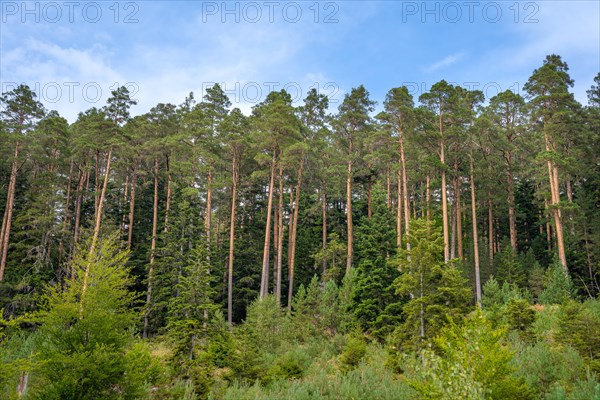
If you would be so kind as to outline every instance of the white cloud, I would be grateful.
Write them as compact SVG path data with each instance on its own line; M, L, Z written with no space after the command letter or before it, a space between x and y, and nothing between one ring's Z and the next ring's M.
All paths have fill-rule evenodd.
M464 52L460 52L453 54L449 55L442 59L424 68L424 71L428 73L433 72L442 68L450 66L454 64L464 58L465 54Z

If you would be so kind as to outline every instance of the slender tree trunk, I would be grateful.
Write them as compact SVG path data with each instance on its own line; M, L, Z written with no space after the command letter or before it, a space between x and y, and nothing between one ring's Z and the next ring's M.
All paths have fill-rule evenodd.
M398 186L397 184L397 200L396 221L397 239L396 244L399 249L401 245L402 225L402 174L400 169L397 175Z
M490 262L493 261L494 255L494 231L493 226L494 222L493 213L493 203L491 198L491 194L488 190L488 240L489 254L489 258Z
M159 172L158 159L155 158L154 163L154 187L153 210L153 218L152 233L150 257L147 288L146 306L144 320L143 332L142 337L147 339L148 327L148 322L152 298L153 280L153 275L157 236L158 214L158 174Z
M367 217L370 218L372 217L372 183L371 178L370 176L367 185Z
M111 144L108 154L106 164L104 180L98 204L98 208L96 212L95 222L92 240L90 245L89 256L90 261L87 263L83 279L82 292L80 298L79 318L83 318L83 302L85 294L87 290L89 275L92 264L92 257L96 250L96 246L99 236L101 224L103 204L106 194L110 170L113 147Z
M18 168L18 160L20 143L17 141L15 147L14 158L11 169L11 174L8 189L6 207L6 221L3 225L3 229L0 235L1 250L0 267L0 282L3 280L7 259L12 220L14 204L14 200L16 189L16 183Z
M129 214L128 235L127 246L128 250L131 250L132 245L134 222L135 201L136 197L137 173L137 169L135 165L132 172L131 187L130 207Z
M279 246L279 209L278 205L274 207L273 214L273 249L272 251L274 255L272 261L272 271L274 286L274 295L277 291L278 264ZM278 188L274 188L274 190L278 190ZM277 192L277 198L279 197Z
M426 217L427 221L430 221L430 177L428 174L426 177Z
M507 197L509 216L509 231L511 247L516 251L517 249L517 240L516 217L515 207L514 184L514 179L513 175L512 168L509 161L507 183ZM507 156L510 161L510 152Z
M283 251L283 219L284 221L283 208L283 163L280 163L279 170L279 186L278 213L279 217L278 222L276 227L278 234L278 240L277 245L278 247L277 258L276 291L276 295L278 304L280 304L281 300L281 289L282 273ZM290 283L294 282L293 281L293 273L294 272L290 271Z
M462 218L463 216L461 202L460 185L457 194L457 205L456 209L457 215L457 252L458 258L462 259L464 258L463 237L463 226L462 222L463 222Z
M129 175L127 175L125 181L124 186L124 190L123 209L124 211L127 206L128 202L129 188ZM123 212L121 220L121 236L124 237L125 232L125 228L127 216L127 212L123 211Z
M75 207L74 235L73 240L73 246L78 242L79 234L79 230L81 214L81 210L83 198L83 191L88 176L86 170L85 172L86 167L84 162L83 168L80 172L79 177L77 189L77 195ZM71 277L74 278L74 276Z
M97 211L98 209L99 196L101 195L100 190L100 184L99 180L100 170L100 150L97 150L95 156L95 169L94 167L95 172L94 193L94 210Z
M212 203L212 170L213 169L209 168L207 179L207 196L206 203L205 226L205 230L207 245L208 254L206 259L210 259L211 230Z
M265 230L265 237L263 254L263 258L260 293L260 300L264 299L268 295L269 277L269 261L271 226L271 218L273 202L273 194L275 174L276 160L277 153L274 147L271 165L267 212L267 218Z
M474 265L475 269L476 301L479 306L481 305L482 294L481 291L480 266L479 255L479 243L477 221L476 198L474 174L474 164L472 150L472 144L470 144L469 155L470 169L469 173L471 198L472 225L473 239Z
M234 154L232 164L232 198L230 220L229 246L228 269L228 293L227 295L228 301L227 305L228 309L228 322L230 327L233 325L232 320L233 279L234 252L235 238L235 221L237 202L237 193L239 178L239 166L237 154Z
M391 185L390 170L390 166L388 163L386 173L386 204L388 209L391 209L392 204L391 195Z
M62 226L61 237L59 244L59 251L58 258L60 264L61 263L64 250L64 242L68 225L69 225L71 218L71 214L69 210L71 198L71 187L73 175L73 169L74 163L71 158L70 163L69 175L67 185L67 192L65 205L65 209Z
M448 262L450 258L449 237L448 215L447 200L447 196L445 164L445 159L444 152L445 144L443 140L440 143L440 161L442 166L441 179L442 208L443 229L444 247L444 258L445 262ZM441 130L441 115L440 117L440 132Z
M322 248L324 251L327 247L327 193L325 185L322 190ZM322 266L323 270L323 273L325 273L327 268L327 261L323 260Z
M455 201L450 210L451 215L450 217L451 221L450 226L450 259L452 259L456 258L456 235L457 221L456 219L457 215L456 210L456 206Z
M567 265L564 244L564 242L561 211L559 207L560 201L558 170L557 166L548 158L547 163L550 184L552 203L551 202L554 219L558 253L560 262L563 270L567 271ZM550 142L550 139L546 130L544 130L546 151L550 151L553 150Z
M346 274L349 273L352 266L353 260L353 231L352 208L352 190L353 168L353 164L352 160L353 154L353 147L352 140L350 140L349 147L349 159L347 163L347 191L346 195L347 221L347 255Z
M304 162L304 153L302 153L297 173L298 179L297 177L295 200L293 210L293 219L291 237L291 247L289 265L289 273L290 279L288 291L288 309L290 309L292 301L294 284L295 266L296 243L297 237L297 231L299 211L299 205L301 193L302 178ZM326 222L324 222L324 229L326 232ZM325 247L326 245L326 236L325 238Z
M172 177L170 169L170 159L168 155L166 157L166 165L168 182L167 183L167 193L165 209L164 232L168 232L168 228L169 216L172 194Z
M409 236L410 232L410 207L409 194L407 188L407 183L408 179L406 171L406 166L404 149L404 145L403 134L401 134L399 139L400 155L400 161L402 173L402 189L404 197L404 213L405 235ZM408 239L406 241L406 247L408 251L412 248ZM400 202L400 198L398 198L398 202ZM417 207L414 207L415 212Z

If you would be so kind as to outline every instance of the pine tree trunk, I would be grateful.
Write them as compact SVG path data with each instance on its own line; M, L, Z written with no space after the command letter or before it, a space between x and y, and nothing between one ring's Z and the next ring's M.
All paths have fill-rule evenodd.
M273 195L276 161L276 156L277 154L276 149L274 147L270 170L269 192L268 196L267 217L265 232L262 269L260 292L260 300L264 299L268 295L269 277L269 265L271 225L271 218L273 202Z
M172 177L170 169L170 160L168 155L166 156L166 160L167 180L168 178L167 187L167 192L165 210L164 228L164 232L168 232L169 213L171 204L172 192Z
M209 168L207 179L207 197L206 202L205 225L205 230L207 246L207 259L210 259L211 230L212 203L212 169Z
M347 219L347 255L346 274L349 273L352 266L353 260L353 231L352 208L352 190L353 168L353 164L352 160L353 154L353 147L352 140L350 140L349 147L349 159L347 163L347 190L346 197Z
M159 170L158 163L158 159L154 159L154 186L153 209L153 215L152 234L149 267L147 289L146 306L144 320L143 332L142 337L147 339L149 317L152 298L153 280L153 275L157 236L158 214L158 176Z
M386 173L386 205L388 209L391 209L392 204L391 195L391 185L390 170L390 166L388 163Z
M67 185L67 192L65 204L65 208L62 227L61 234L61 238L59 244L58 261L61 262L64 250L64 242L68 225L69 225L71 219L71 215L69 211L70 204L71 198L71 187L73 175L73 169L74 163L71 158L68 180Z
M446 184L445 160L444 153L445 144L443 140L440 143L440 161L442 166L441 179L442 208L443 229L444 247L444 258L445 262L448 262L450 258L449 237L448 214ZM441 129L441 116L440 118L440 131Z
M126 175L124 186L123 207L122 205L123 212L121 220L121 236L124 237L125 233L125 228L127 216L127 212L123 211L126 209L128 203L129 187L129 175Z
M493 261L494 255L494 231L493 226L494 222L493 213L493 203L491 198L491 194L488 190L488 240L489 254L489 258L490 262Z
M404 149L404 145L403 134L401 134L399 139L400 149L400 159L402 174L402 188L404 199L404 213L405 235L408 237L410 230L410 207L409 194L407 188L407 183L408 179L406 171L406 166ZM411 247L408 239L406 241L406 247L409 252ZM398 202L400 202L400 198L398 198ZM414 207L415 212L417 207Z
M302 153L299 164L297 175L298 176L296 186L295 200L293 210L293 219L291 237L291 247L289 265L289 273L290 279L288 291L288 310L291 306L294 286L295 262L297 232L299 209L299 205L301 193L302 178L304 162L304 153ZM324 229L326 232L326 222L324 222ZM325 237L325 247L326 245L326 235Z
M396 244L399 249L401 245L402 225L402 175L401 170L399 170L397 176L398 185L397 190L397 199L396 222L397 237Z
M325 185L322 190L322 248L324 251L327 247L327 193ZM323 270L323 273L325 273L327 268L327 261L323 260L322 266Z
M3 279L7 261L7 257L10 237L15 194L16 190L16 183L18 168L18 160L20 143L17 141L15 145L14 157L11 169L11 174L8 189L6 206L6 212L5 224L3 221L3 228L0 234L1 251L0 266L0 283Z
M372 217L372 183L371 178L370 176L367 185L367 217L370 218Z
M99 236L101 225L103 203L106 196L106 192L109 178L111 161L112 157L113 146L111 145L108 153L103 184L102 189L98 203L92 240L90 245L89 254L90 262L87 263L83 279L82 292L80 298L80 302L79 317L82 318L83 314L83 300L87 289L90 271L92 264L91 260L96 250L96 246Z
M136 197L137 173L137 167L134 165L132 173L131 186L131 191L129 217L127 246L128 250L131 250L132 245L134 222L135 201Z
M426 217L427 221L430 221L430 177L428 174L426 177Z
M507 166L507 198L509 217L509 229L510 243L513 250L517 251L517 240L516 217L515 206L514 183L514 178L512 170L512 156L509 151L506 156Z
M228 269L228 291L227 295L228 301L227 305L228 313L228 321L230 328L232 325L232 319L233 279L234 252L235 238L235 221L237 202L237 193L239 178L239 166L237 154L234 154L232 165L232 197L230 221L229 246Z
M278 248L277 257L276 289L277 291L276 293L277 303L280 304L281 300L282 263L283 261L283 222L284 218L283 211L283 163L280 163L279 170L279 184L278 213L279 217L278 222L276 227L278 234L278 240L277 244ZM290 271L290 284L294 283L293 282L293 271Z
M547 163L551 193L551 202L554 219L558 253L560 262L563 270L567 271L567 265L565 252L561 212L559 207L560 201L558 170L556 165L548 158ZM544 130L546 151L552 151L553 149L550 142L550 138L545 128Z
M479 253L479 243L477 221L476 198L474 174L474 166L472 150L472 144L470 144L469 160L470 162L470 174L469 178L470 180L471 202L472 223L473 241L475 275L476 295L476 301L478 305L481 305L481 300L482 296L481 289L480 268Z
M81 214L81 210L83 199L83 191L88 175L86 170L85 172L86 167L84 162L83 169L80 170L77 188L77 195L75 207L74 235L73 240L73 246L78 242L79 234L79 230ZM74 278L74 276L71 277Z

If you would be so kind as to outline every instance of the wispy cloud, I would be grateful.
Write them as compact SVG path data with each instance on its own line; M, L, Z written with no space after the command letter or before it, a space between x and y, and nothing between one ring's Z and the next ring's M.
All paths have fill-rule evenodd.
M452 54L447 56L441 60L434 63L424 68L424 71L428 73L433 72L442 68L450 66L461 60L466 55L463 51L458 53Z

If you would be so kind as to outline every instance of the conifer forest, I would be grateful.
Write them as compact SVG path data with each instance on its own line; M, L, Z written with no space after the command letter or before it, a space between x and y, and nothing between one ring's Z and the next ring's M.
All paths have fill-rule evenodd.
M550 53L528 75L520 94L508 89L486 99L483 92L441 80L416 97L406 86L391 87L384 98L375 98L366 87L357 83L333 108L327 95L313 88L296 104L287 90L273 90L247 112L237 109L219 83L189 95L178 104L162 103L134 115L136 101L126 86L115 88L106 102L80 111L73 123L41 103L35 89L23 83L0 95L0 399L318 399L600 399L600 72L587 90L587 103L576 100L567 59Z

